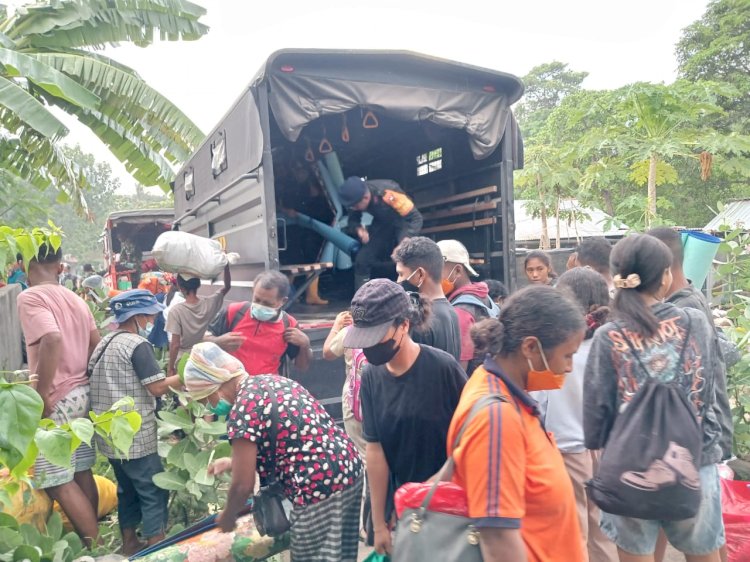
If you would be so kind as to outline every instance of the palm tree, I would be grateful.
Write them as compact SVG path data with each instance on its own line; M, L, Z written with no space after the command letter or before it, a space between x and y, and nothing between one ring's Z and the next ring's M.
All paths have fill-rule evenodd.
M46 0L19 8L15 13L0 12L0 175L10 174L27 189L55 187L62 197L71 199L78 209L85 212L85 177L63 152L59 142L69 131L50 109L55 106L75 117L98 136L138 182L148 186L158 185L166 190L177 166L187 158L204 137L197 126L173 104L150 86L132 69L96 52L106 46L129 41L139 46L149 46L157 31L162 40L196 40L209 29L198 20L206 12L203 8L185 0Z

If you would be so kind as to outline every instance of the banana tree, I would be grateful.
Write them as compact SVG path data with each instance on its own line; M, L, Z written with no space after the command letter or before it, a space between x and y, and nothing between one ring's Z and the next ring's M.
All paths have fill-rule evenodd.
M128 42L144 47L152 43L157 32L161 40L196 40L208 31L199 20L206 10L186 0L47 0L17 9L14 13L0 12L0 168L15 176L25 189L45 189L51 186L59 190L61 198L72 200L79 210L86 212L84 174L64 155L59 142L69 131L50 108L56 107L75 117L95 134L125 166L135 180L147 186L158 185L167 190L175 169L202 140L203 135L196 125L171 102L150 86L132 69L96 52L105 46Z

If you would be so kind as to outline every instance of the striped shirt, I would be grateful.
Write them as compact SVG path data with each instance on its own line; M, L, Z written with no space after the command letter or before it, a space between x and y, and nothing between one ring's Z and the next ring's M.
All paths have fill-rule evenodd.
M530 562L560 562L584 559L572 485L562 458L551 435L547 434L539 419L535 401L503 374L491 359L484 364L491 372L484 367L477 368L465 387L450 427L448 439L448 453L454 455L455 465L453 480L466 490L470 515L478 528L520 529ZM500 394L508 398L507 402L494 403L478 413L467 429L455 451L451 448L456 435L475 402L486 394Z

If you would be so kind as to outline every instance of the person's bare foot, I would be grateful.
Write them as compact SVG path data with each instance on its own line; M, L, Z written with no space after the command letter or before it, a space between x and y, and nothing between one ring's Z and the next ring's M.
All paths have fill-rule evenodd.
M135 532L135 529L122 529L122 538L123 542L122 549L122 553L127 556L130 556L138 552L147 546L145 542L141 542L138 538Z

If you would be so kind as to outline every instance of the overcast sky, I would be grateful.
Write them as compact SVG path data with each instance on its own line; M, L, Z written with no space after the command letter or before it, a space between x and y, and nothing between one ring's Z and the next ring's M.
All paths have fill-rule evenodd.
M550 0L438 1L424 2L381 0L375 2L328 0L324 3L293 0L196 0L208 10L203 20L211 29L205 37L195 42L159 43L143 49L126 45L107 49L108 55L135 69L150 84L174 102L207 134L217 123L271 52L283 48L342 48L409 49L524 76L534 65L556 60L568 63L572 69L590 72L583 86L591 89L612 88L636 81L671 82L675 77L674 46L683 28L702 16L708 0ZM109 162L126 187L132 187L133 180L91 133L75 130L67 140L82 143L83 149Z

